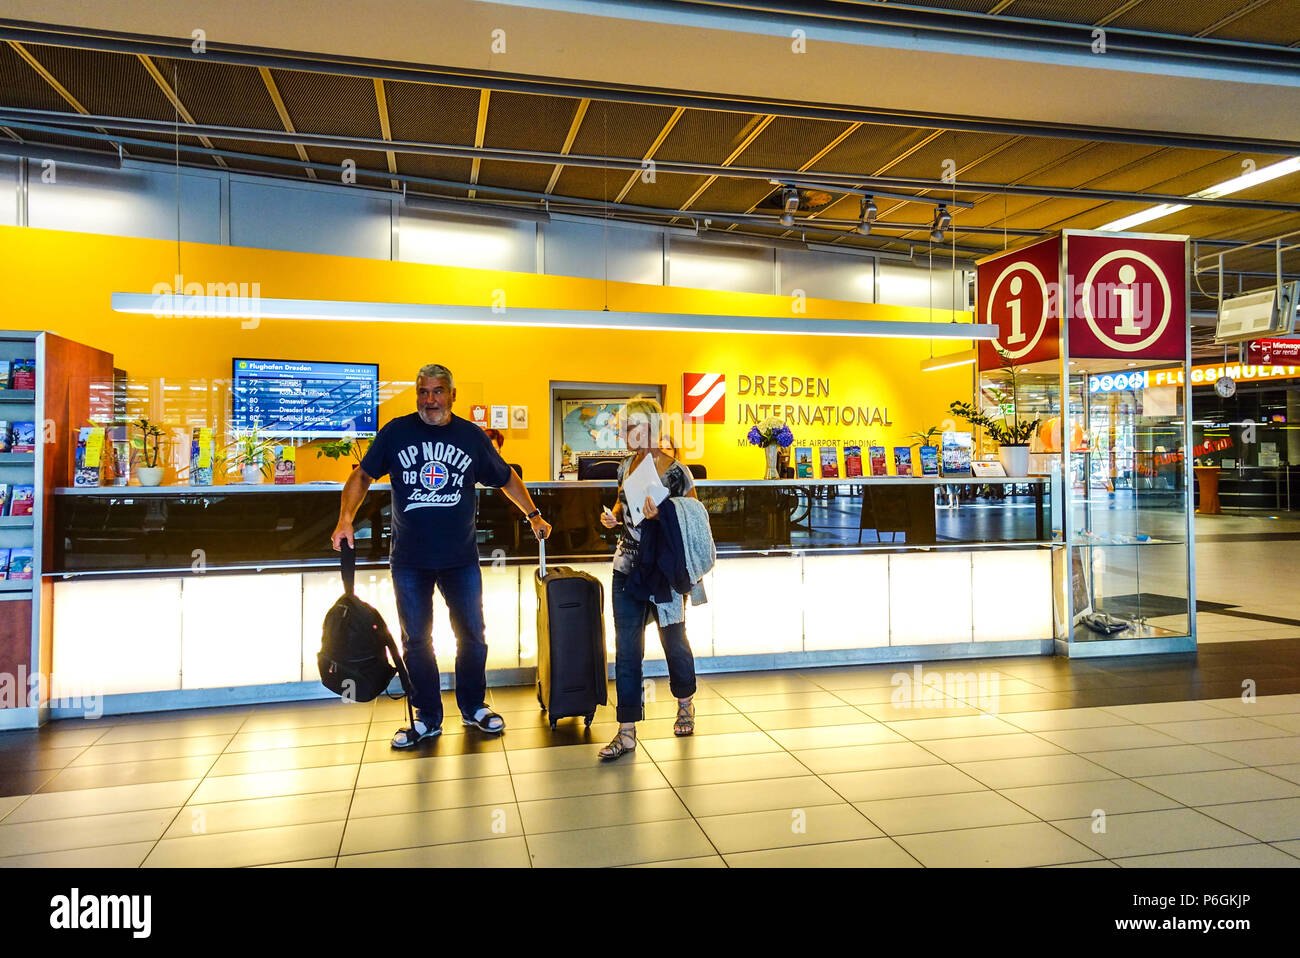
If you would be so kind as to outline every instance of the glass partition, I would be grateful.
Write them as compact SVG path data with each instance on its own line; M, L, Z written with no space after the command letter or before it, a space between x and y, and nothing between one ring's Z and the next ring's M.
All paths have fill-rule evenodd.
M1186 479L1187 391L1178 381L1183 366L1083 360L1069 364L1070 429L1083 437L1080 446L1065 451L1069 518L1067 532L1070 567L1070 641L1080 643L1114 640L1157 640L1192 634L1190 615L1191 574L1190 493Z

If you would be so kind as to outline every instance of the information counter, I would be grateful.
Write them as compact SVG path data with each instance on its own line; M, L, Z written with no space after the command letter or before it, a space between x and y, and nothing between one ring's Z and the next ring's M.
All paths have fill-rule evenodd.
M1055 632L1050 507L1046 479L857 478L849 480L698 481L696 491L710 515L719 560L704 582L708 603L687 608L687 632L700 672L1052 653ZM315 662L324 614L342 590L330 536L339 512L339 483L289 486L127 487L59 489L54 497L54 553L47 576L53 583L53 697L96 688L111 712L324 697ZM535 680L537 544L518 512L497 489L478 489L478 521L491 685L528 684ZM547 562L587 570L607 583L617 532L598 523L601 506L615 503L615 482L528 482L533 499L553 526ZM358 594L380 610L396 635L399 627L388 570L389 488L376 482L357 515ZM435 648L449 670L455 643L441 598L436 601ZM661 649L652 636L647 643L647 675L665 674ZM612 671L614 634L610 604L605 601L606 641Z

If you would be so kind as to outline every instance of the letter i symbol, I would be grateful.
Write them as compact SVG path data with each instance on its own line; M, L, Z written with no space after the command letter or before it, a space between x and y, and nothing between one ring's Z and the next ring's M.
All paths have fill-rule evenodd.
M1121 323L1116 330L1116 335L1138 336L1141 332L1135 324L1134 291L1132 285L1136 279L1136 269L1130 264L1125 264L1118 270L1118 277L1120 281L1126 288L1116 288L1115 293L1119 301Z
M1017 298L1010 300L1008 304L1012 317L1012 332L1006 341L1007 345L1019 344L1025 340L1026 336L1022 328L1021 311L1021 303L1019 297L1023 287L1023 281L1020 275L1012 278L1009 285L1010 291Z

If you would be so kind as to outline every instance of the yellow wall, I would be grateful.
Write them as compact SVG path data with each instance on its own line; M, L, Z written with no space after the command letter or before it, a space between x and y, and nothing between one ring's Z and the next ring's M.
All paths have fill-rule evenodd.
M504 456L522 465L529 480L550 479L550 381L601 381L663 384L667 412L681 412L683 372L722 372L727 376L727 424L701 427L698 455L712 478L756 478L762 473L761 454L738 443L749 427L736 424L738 374L814 376L830 380L831 397L816 402L887 408L893 427L796 426L796 444L810 444L816 439L873 440L887 446L902 444L907 433L945 420L949 401L971 397L970 367L921 374L918 362L930 354L930 341L732 334L623 332L264 320L247 330L235 319L163 319L110 311L111 292L147 292L181 274L187 283L257 283L263 297L491 305L504 293L506 306L775 315L791 310L790 298L362 259L117 237L0 226L0 325L16 329L45 329L110 352L134 381L154 381L150 415L167 426L184 425L170 398L160 406L158 396L207 394L159 390L156 382L229 380L232 357L378 362L382 379L405 383L422 363L442 362L457 376L459 414L476 402L529 406L530 429L508 431ZM949 322L949 311L808 300L808 317ZM299 450L298 481L345 477L347 469ZM380 407L380 423L412 409L412 392L408 386ZM935 354L967 349L970 342L938 341ZM225 389L207 403L224 411ZM225 412L212 413L223 429Z

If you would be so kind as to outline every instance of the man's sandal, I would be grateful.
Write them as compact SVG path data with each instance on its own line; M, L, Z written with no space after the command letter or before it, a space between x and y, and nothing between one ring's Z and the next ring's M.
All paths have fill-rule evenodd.
M419 720L415 720L410 727L399 729L393 738L391 744L393 749L405 749L414 747L422 740L435 737L441 734L441 727L427 726Z
M636 739L635 732L631 730L620 729L613 740L598 753L600 758L604 760L616 759L627 753L636 750Z
M502 717L485 706L481 706L475 713L473 717L462 716L464 725L475 727L486 733L494 734L503 732L505 727L504 721Z
M677 715L673 730L675 735L680 737L692 735L695 727L695 716L693 702L683 705L679 703Z

